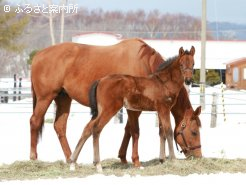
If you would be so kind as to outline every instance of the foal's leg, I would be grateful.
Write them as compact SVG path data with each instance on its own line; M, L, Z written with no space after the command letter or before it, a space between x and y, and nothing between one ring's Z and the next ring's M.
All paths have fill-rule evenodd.
M43 99L38 99L35 106L34 111L30 119L30 123L31 141L31 146L30 155L30 159L35 160L37 159L37 147L39 132L43 130L41 130L44 123L44 116L52 100L52 98L50 97L46 97Z
M173 141L170 141L171 135L170 136L170 131L172 131L170 119L170 110L167 108L163 106L161 106L158 111L159 121L160 119L159 126L160 144L160 162L161 162L165 161L166 157L165 150L165 144L167 138L169 143ZM171 148L172 150L174 149L172 148ZM169 148L170 150L170 145Z
M169 150L169 155L170 159L175 159L175 157L173 145L173 131L171 126L170 115L170 111L167 113L162 113L162 115L160 115L160 121L161 123L159 128L160 130L160 137L163 136L164 140L160 138L160 157L161 155L165 157L165 143L166 139L167 139ZM161 163L162 161L162 159L164 158L160 158ZM164 156L163 154L164 152Z
M163 119L162 121L160 117L159 118L159 128L160 144L160 152L159 159L162 164L165 160L166 158L165 146L166 134L164 130L164 127L162 123Z
M76 163L78 157L84 144L88 138L92 135L92 132L94 125L98 123L98 118L94 119L91 119L87 125L85 127L79 140L73 153L71 154L70 159L70 160L72 164L70 165L75 165L72 163Z
M67 162L70 162L71 150L67 140L66 133L67 124L67 120L69 115L71 103L72 99L66 94L59 94L55 99L56 105L57 105L55 122L54 124L54 128L56 132L65 156Z
M97 118L98 118L98 124L94 125L93 130L93 141L94 157L93 162L98 172L102 172L102 169L100 161L99 141L100 134L105 125L109 122L112 117L122 108L123 104L124 103L120 100L107 100L109 101L101 102L99 103L104 106L101 107L101 111L102 110L99 114Z
M125 129L125 131L121 146L120 148L118 157L120 158L122 163L127 163L126 157L127 149L130 139L130 138L133 134L135 141L134 139L133 145L132 156L132 160L134 164L134 166L140 166L139 158L138 153L138 145L135 143L138 143L139 133L139 124L138 119L141 113L142 112L127 110L128 116L128 120ZM131 126L134 125L136 126Z
M175 155L173 145L173 141L174 137L173 134L173 130L171 126L170 117L169 115L169 124L166 124L165 126L165 130L167 138L168 147L169 151L169 157L170 159L174 159L176 158Z

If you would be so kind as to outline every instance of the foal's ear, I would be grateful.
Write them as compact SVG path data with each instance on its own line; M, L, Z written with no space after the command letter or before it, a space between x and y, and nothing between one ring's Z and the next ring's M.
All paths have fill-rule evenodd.
M199 108L198 106L194 112L194 115L197 116L199 116L201 112L201 106L199 106Z
M190 53L193 57L195 53L195 47L193 45L190 50Z
M179 56L182 56L184 54L184 50L183 47L180 47L179 52Z

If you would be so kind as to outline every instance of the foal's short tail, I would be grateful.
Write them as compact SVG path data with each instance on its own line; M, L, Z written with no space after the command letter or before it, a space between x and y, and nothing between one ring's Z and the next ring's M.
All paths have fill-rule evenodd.
M93 119L95 119L96 118L98 114L97 99L97 87L99 83L99 80L98 80L94 82L91 87L89 93L89 105L91 109L92 120Z

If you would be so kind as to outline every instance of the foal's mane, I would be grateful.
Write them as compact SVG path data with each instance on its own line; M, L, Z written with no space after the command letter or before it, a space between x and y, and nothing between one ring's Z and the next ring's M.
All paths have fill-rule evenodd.
M166 68L171 65L174 61L177 61L175 60L179 57L178 56L174 56L174 57L169 58L165 61L159 65L158 69L157 67L157 72L162 70Z
M171 65L175 60L176 62L176 59L180 56L177 55L173 57L171 57L169 58L162 63L161 63L157 69L157 72L162 70L166 68ZM188 55L191 53L187 50L185 50L184 53L184 55Z

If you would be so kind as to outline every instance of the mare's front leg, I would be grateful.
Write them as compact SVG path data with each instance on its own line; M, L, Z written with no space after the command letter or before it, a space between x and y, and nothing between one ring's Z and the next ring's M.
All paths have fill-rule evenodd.
M122 163L127 163L126 156L127 150L131 136L135 136L133 138L133 143L132 148L133 146L132 155L132 160L134 164L135 167L139 167L141 165L139 161L138 151L138 147L139 129L139 124L138 119L141 113L142 112L127 110L128 116L128 120L125 129L125 131L121 146L119 150L119 152L118 156L121 160Z

